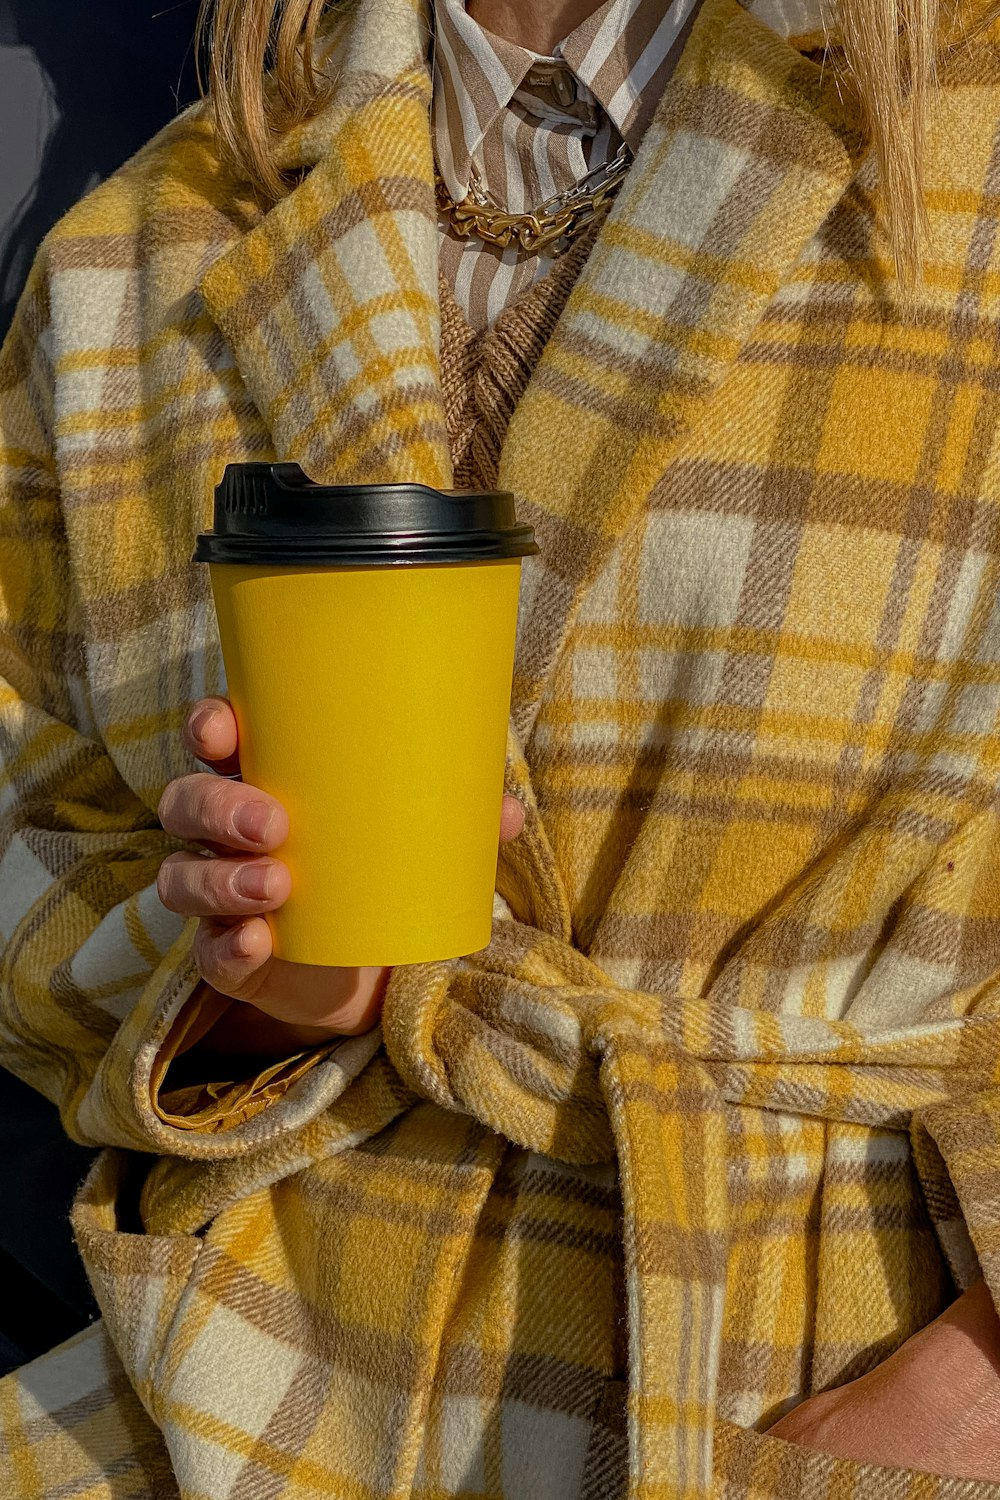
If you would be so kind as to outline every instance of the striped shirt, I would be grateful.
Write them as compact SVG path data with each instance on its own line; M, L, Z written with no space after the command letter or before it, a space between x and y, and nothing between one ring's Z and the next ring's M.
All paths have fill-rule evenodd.
M463 0L435 0L433 132L438 167L451 198L461 201L474 178L496 204L511 213L529 212L614 157L624 141L634 153L653 114L698 0L608 0L545 57L486 31L467 13ZM461 238L442 219L441 268L467 318L476 330L491 326L502 311L552 267L552 251L530 255L516 245L503 251L473 236Z

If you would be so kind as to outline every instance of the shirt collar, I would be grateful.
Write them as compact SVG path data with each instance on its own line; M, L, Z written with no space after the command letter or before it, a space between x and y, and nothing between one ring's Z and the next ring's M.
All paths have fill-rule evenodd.
M664 8L663 0L608 0L557 46L551 60L483 30L468 14L463 0L435 0L433 130L438 166L451 197L461 199L468 190L471 160L489 129L506 108L532 68L542 61L562 61L601 107L634 152L662 93L662 73L666 59L697 0L673 0Z

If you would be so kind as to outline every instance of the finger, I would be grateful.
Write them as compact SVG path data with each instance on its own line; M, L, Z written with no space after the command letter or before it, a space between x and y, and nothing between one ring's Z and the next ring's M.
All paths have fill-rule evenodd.
M192 708L185 723L182 735L186 748L199 759L212 766L220 775L233 775L239 773L238 732L235 715L229 702L221 697L210 697L199 700Z
M246 859L231 857L208 859L192 853L178 852L168 857L161 866L157 878L157 887L160 900L167 909L186 917L234 918L276 909L286 901L292 887L288 869L278 861L265 858Z
M525 809L518 799L510 795L505 794L503 799L500 828L500 842L504 843L513 839L522 831L525 820Z
M253 916L233 926L207 918L201 921L194 939L193 955L201 976L211 987L232 998L251 1001L265 979L271 963L272 942L270 930L263 916Z
M164 830L178 838L201 842L230 850L262 852L278 848L288 838L288 818L282 806L272 797L258 789L208 773L196 773L170 782L161 797L158 814Z

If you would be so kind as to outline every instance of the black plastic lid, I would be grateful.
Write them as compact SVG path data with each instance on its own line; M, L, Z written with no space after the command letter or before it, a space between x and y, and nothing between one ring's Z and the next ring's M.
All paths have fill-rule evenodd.
M538 553L531 526L516 524L513 496L509 492L439 491L421 484L381 484L350 486L324 486L311 482L297 463L229 464L215 494L214 530L198 536L194 560L212 563L345 566L486 561L513 558Z

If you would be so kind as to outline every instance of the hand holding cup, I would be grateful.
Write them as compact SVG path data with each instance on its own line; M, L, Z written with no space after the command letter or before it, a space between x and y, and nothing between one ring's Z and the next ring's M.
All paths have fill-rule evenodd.
M513 707L512 690L522 560L538 552L531 527L518 522L511 492L440 489L419 483L318 484L293 462L229 463L215 494L212 529L198 534L193 560L208 566L244 778L278 799L289 817L280 859L292 875L291 895L268 915L273 957L305 966L404 965L441 961L483 950L491 940L500 810Z
M279 800L234 778L240 770L237 723L231 707L225 699L209 698L194 705L183 732L187 748L213 770L177 778L166 787L158 812L165 831L201 845L210 857L183 851L165 859L158 878L159 897L167 908L183 916L200 918L194 953L200 974L213 989L295 1029L299 1042L317 1044L331 1036L360 1034L376 1024L391 969L373 966L335 967L286 962L273 956L271 931L264 914L278 910L291 893L291 878L285 865L273 855L288 838L288 817ZM501 844L516 836L523 826L524 812L516 798L504 796L500 832Z

